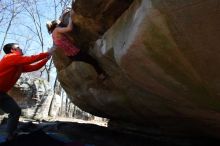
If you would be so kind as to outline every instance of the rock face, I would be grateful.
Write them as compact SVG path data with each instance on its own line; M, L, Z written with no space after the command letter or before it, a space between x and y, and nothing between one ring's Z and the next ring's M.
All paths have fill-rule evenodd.
M219 137L220 133L220 51L220 28L220 2L217 0L182 0L178 1L168 0L135 0L131 1L123 0L76 0L74 7L75 13L73 20L75 30L72 34L68 34L76 45L83 49L88 49L89 53L95 57L110 77L104 81L100 81L96 79L97 76L92 66L83 62L72 62L69 58L65 57L61 51L57 49L53 57L58 73L59 79L63 87L71 97L72 101L81 108L86 111L96 115L108 118L115 124L124 123L132 123L141 127L141 130L148 131L152 130L161 134L180 134L195 135L204 134Z

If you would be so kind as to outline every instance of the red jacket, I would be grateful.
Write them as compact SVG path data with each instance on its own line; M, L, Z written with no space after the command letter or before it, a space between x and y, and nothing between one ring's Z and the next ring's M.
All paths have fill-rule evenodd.
M15 53L6 54L2 59L0 62L0 92L6 92L10 90L12 88L19 78L22 72L29 72L37 70L44 66L48 60L49 53L41 53L37 55L27 56L23 56L19 53L15 52ZM36 63L35 64L31 64L34 63ZM37 63L34 62L39 62Z

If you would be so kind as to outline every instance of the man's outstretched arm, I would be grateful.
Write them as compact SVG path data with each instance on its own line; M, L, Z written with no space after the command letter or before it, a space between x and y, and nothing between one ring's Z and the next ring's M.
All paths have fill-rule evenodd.
M25 65L24 64L22 72L30 72L35 71L43 67L49 59L50 58L46 58L42 60L37 63L33 64Z
M49 53L45 52L47 53L41 53L37 55L27 56L23 56L15 54L9 55L8 54L7 58L5 58L7 61L6 60L7 64L16 65L26 65L34 63L46 58L49 57Z

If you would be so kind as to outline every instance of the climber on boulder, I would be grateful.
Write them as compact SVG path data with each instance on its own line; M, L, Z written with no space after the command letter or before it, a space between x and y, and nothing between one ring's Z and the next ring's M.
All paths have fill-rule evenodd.
M45 53L41 53L37 55L27 56L23 56L23 52L22 51L17 43L9 43L4 46L3 49L6 55L1 59L0 64L0 109L2 109L5 113L9 113L6 132L7 130L7 140L9 140L13 139L15 135L15 131L17 127L21 113L21 109L13 99L13 98L6 93L12 88L19 78L23 72L28 72L35 71L39 69L44 66L50 57L52 53L53 50L49 50L49 51Z
M64 50L64 54L74 61L83 61L87 63L92 65L96 71L99 79L104 80L107 78L107 74L105 72L100 66L96 60L90 55L87 52L83 51L77 47L75 45L65 34L65 33L70 32L73 30L72 17L74 13L72 9L71 11L69 11L62 15L67 15L65 14L70 13L69 22L67 26L64 25L62 21L64 20L60 19L62 20L56 20L49 22L48 21L46 25L48 30L49 35L50 34L52 34L53 41L54 43L54 47L52 48L56 48L56 47L60 48Z

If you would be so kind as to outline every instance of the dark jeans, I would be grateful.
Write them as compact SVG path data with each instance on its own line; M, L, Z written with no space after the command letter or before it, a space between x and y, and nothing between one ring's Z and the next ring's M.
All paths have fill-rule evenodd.
M1 108L4 112L9 114L7 124L7 133L10 134L14 134L12 133L16 130L19 120L19 118L21 114L21 109L13 99L14 98L10 97L7 93L1 93L0 91L0 110Z
M97 61L98 60L96 60L90 55L86 52L80 51L77 55L73 56L69 56L70 59L74 61L82 61L87 63L93 66L96 71L99 75L106 72L104 72L104 71L100 66Z

